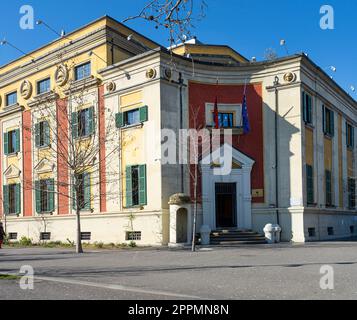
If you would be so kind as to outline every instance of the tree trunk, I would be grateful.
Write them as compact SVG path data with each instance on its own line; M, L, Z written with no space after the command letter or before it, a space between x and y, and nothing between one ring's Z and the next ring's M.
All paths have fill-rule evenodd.
M80 210L77 203L76 215L77 231L76 252L78 254L84 253L83 252L81 236L81 231L80 214Z

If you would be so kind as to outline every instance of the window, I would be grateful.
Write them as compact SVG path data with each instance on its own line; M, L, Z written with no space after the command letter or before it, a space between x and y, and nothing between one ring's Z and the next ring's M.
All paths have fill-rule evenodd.
M50 130L49 125L47 121L41 121L35 125L35 140L36 146L37 148L46 147L50 145Z
M94 132L94 107L89 107L91 108L84 109L77 112L72 113L72 134L74 139L81 137L87 137L93 134Z
M49 92L50 90L50 78L47 78L43 80L37 82L37 93L38 95Z
M17 240L18 236L18 233L16 232L10 232L9 235L9 240Z
M327 207L331 207L333 205L332 202L332 184L331 171L327 170L325 172L325 187L326 205Z
M124 113L117 113L116 116L116 127L119 128L123 127L142 123L148 121L148 108L147 106L143 106L143 107L123 112Z
M39 213L53 212L54 210L54 180L52 179L49 179L45 180L40 180L35 182L36 202L36 212Z
M327 232L329 236L333 236L334 234L334 228L332 227L328 227L327 230Z
M90 241L91 239L91 232L81 232L81 240L85 240Z
M316 229L314 228L308 228L308 233L309 237L316 237Z
M346 141L347 147L353 149L354 147L354 127L346 122Z
M324 134L329 136L332 137L334 136L334 112L324 106L323 107L323 128Z
M137 166L128 166L126 169L126 207L142 206L147 204L147 196L146 173L146 165L139 165Z
M350 233L353 234L355 233L355 227L354 226L350 226Z
M51 233L49 232L41 232L40 235L40 240L43 241L50 240L51 238Z
M308 94L304 92L303 93L302 97L303 107L303 119L306 124L311 124L313 123L312 114L312 97Z
M140 241L141 239L141 231L134 231L130 232L126 232L126 241Z
M13 92L6 95L6 106L10 106L17 103L17 92Z
M16 153L20 151L20 130L18 129L14 130L12 130L5 133L4 134L4 151L5 155L10 155Z
M232 113L218 113L218 117L219 127L222 128L233 128L234 126L234 120L233 122L234 114ZM213 124L215 120L214 118L215 116L213 112Z
M78 201L79 209L82 210L90 210L91 208L91 191L90 178L90 174L88 173L84 173L80 174L75 175L75 183L78 189L78 193L75 197L76 191L74 186L73 189L73 208L76 209L77 203Z
M89 61L88 63L82 64L78 66L75 67L75 80L81 80L90 77L91 73L91 64Z
M349 178L348 181L348 201L349 209L354 210L356 206L356 181L355 179Z
M314 203L314 178L313 167L310 165L306 165L306 178L307 196L307 204L309 205L313 205Z
M5 185L3 188L3 200L4 210L5 214L19 214L21 210L21 195L20 191L21 189L21 185L19 184L11 184L9 185Z

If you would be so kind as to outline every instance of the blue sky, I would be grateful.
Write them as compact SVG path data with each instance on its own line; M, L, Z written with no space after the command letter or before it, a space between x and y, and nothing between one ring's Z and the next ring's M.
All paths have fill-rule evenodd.
M205 0L208 6L205 19L195 23L196 27L193 33L204 43L229 45L248 58L255 56L259 60L263 59L265 50L272 47L281 56L285 55L285 50L279 46L280 39L285 39L290 53L305 51L319 65L333 75L335 80L356 99L357 95L348 89L352 85L357 86L357 1L353 0L273 0L269 1L261 0L252 1L244 0ZM64 0L58 1L32 0L14 0L1 3L0 37L5 38L27 53L56 38L55 34L40 26L36 26L34 30L22 30L19 26L19 8L25 4L33 6L35 13L35 19L42 19L57 30L64 29L68 32L81 26L103 15L107 14L121 21L128 16L136 14L147 0ZM128 25L133 28L163 45L167 45L167 34L142 21L131 21ZM320 7L326 4L332 5L335 11L335 30L322 30L319 25L320 17ZM17 51L7 46L1 46L0 51L0 66L21 55ZM329 72L328 67L333 64L337 69L336 73Z

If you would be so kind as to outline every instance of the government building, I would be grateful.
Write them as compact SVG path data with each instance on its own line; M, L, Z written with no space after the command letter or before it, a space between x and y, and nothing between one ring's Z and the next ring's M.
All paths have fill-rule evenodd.
M82 240L87 242L126 243L134 241L139 245L159 246L190 243L192 236L193 214L197 205L197 235L202 230L212 231L212 238L226 229L233 243L253 234L259 236L267 224L280 224L282 241L302 242L348 238L357 234L356 190L357 154L357 102L304 53L262 62L250 61L228 46L204 44L195 39L168 49L109 17L105 16L1 67L0 72L0 146L1 216L11 240L18 240L25 235L35 241L76 241L76 205L80 204ZM232 155L229 174L219 174L222 163L198 147L198 165L179 161L179 155L185 151L177 141L172 158L177 161L168 161L163 136L178 139L185 129L199 129L211 135L219 130L222 139L217 151L229 149ZM81 154L97 152L91 167L83 157L68 162L66 157L73 159L79 149ZM249 131L243 127L244 99L249 120ZM83 183L76 193L73 189L73 183L79 176ZM227 132L232 134L226 143L225 138Z

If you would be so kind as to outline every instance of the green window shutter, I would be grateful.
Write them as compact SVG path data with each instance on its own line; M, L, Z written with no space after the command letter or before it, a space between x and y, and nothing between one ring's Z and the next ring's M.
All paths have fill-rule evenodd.
M53 212L54 210L54 179L50 179L48 180L47 181L47 200L48 206L47 211L49 212Z
M307 111L307 119L308 123L312 123L312 97L308 95L307 98L308 96Z
M132 207L133 203L132 190L132 168L131 166L127 166L126 169L126 207Z
M88 117L87 121L88 125L88 131L89 135L93 134L94 132L94 107L90 107L88 113Z
M43 124L44 126L44 142L45 146L49 146L50 144L50 129L49 124L46 120Z
M334 112L330 110L330 123L331 133L330 131L331 136L334 136L335 131L335 127L334 122L335 124L334 117Z
M353 149L355 145L354 142L355 136L354 132L354 128L355 127L351 126L351 136L352 134L351 141L351 146Z
M40 144L40 123L36 123L35 126L35 146L38 147L36 148L41 147Z
M73 139L77 139L78 137L78 114L77 112L73 112L71 118L72 131L72 135Z
M123 113L120 112L115 115L116 127L119 128L123 127L124 125L124 118Z
M35 197L36 207L36 211L37 213L41 213L42 212L41 203L41 194L40 185L40 181L35 181Z
M21 184L16 184L15 189L15 213L18 214L21 212Z
M72 177L72 182L73 180L72 185L72 206L73 210L76 210L77 206L76 205L76 192L75 188L76 184L76 179L75 175L73 176Z
M3 202L4 214L9 214L9 187L8 185L4 185L3 188Z
M144 122L148 121L148 106L144 106L139 109L140 117L140 122Z
M146 172L146 165L140 165L139 168L139 204L142 205L147 205L147 191Z
M88 210L92 209L91 208L91 191L90 174L88 173L84 173L83 176L84 194L84 208Z
M15 134L16 132L16 139L15 152L20 152L20 129L16 129Z
M306 99L306 93L304 92L302 92L302 102L303 120L306 124L307 122L307 114Z
M328 133L326 131L326 110L324 104L322 107L322 118L323 128L323 132L324 134Z
M3 134L4 138L4 154L7 155L9 154L9 150L8 146L9 148L8 141L8 132L7 132Z

